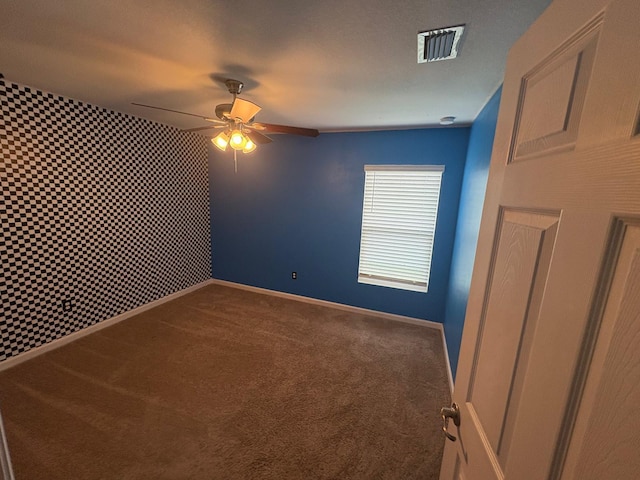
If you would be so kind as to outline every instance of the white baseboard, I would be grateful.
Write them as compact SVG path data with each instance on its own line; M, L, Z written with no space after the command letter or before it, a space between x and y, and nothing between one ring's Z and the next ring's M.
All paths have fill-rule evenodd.
M451 395L453 398L454 385L454 381L451 368L451 364L449 355L448 350L444 328L442 328L441 331L442 335L442 339L446 365L449 385Z
M0 362L0 371L6 370L18 364L33 358L46 352L50 351L115 324L136 315L199 289L211 283L209 279L200 283L161 298L111 318L105 320L40 346L34 348L18 355Z
M211 279L210 283L231 287L274 296L337 309L348 311L355 313L364 314L415 325L443 330L442 324L432 321L372 310L309 297L251 286L218 279Z

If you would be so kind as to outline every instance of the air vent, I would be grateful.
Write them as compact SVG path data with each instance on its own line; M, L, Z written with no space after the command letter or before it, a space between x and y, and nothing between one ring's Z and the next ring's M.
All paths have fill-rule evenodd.
M418 63L424 63L452 59L457 57L459 44L463 34L465 25L436 29L424 32L418 33L417 39L418 53L417 59Z

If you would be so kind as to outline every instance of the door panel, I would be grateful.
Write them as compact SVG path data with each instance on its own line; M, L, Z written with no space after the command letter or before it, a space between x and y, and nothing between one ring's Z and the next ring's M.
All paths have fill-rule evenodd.
M522 77L518 111L515 118L514 145L509 159L513 161L553 151L557 152L574 148L583 106L594 61L598 40L598 34L602 19L601 15L535 66Z
M611 264L603 270L603 277L600 290L596 297L604 307L596 313L594 338L597 338L590 355L591 361L573 433L574 440L564 470L568 472L575 472L575 478L585 479L614 478L618 479L637 478L640 474L640 457L637 452L640 441L640 416L638 408L640 399L640 219L625 218L615 220L611 242Z
M630 471L640 476L640 456L638 450L640 439L640 416L638 408L640 399L640 227L636 225L627 231L615 275L603 326L608 331L599 337L601 344L606 342L605 336L610 338L607 346L601 345L598 354L605 356L599 385L595 388L597 392L585 435L577 477L585 480L605 478L630 478Z
M583 148L607 144L617 140L628 141L633 134L640 104L638 96L640 76L640 62L638 62L638 45L640 45L640 28L636 28L640 20L638 13L638 2L630 1L609 1L606 7L600 7L604 15L605 28L601 29L596 56L598 67L593 70L589 84L589 94L584 107L580 129L579 141ZM584 8L584 3L580 2L578 8Z
M543 291L558 222L558 216L545 215L506 210L503 215L488 298L483 319L483 329L477 349L476 367L472 375L470 392L468 402L472 403L487 439L500 459L500 447L505 427L511 401L517 403L518 395L513 389L514 382L518 379L516 373L526 365L528 341L535 326L535 321Z
M460 407L460 426L452 432L459 440L446 446L440 479L529 479L640 478L638 458L628 458L640 449L640 315L640 167L640 136L636 135L640 105L640 31L640 3L636 0L556 0L515 46L509 54L456 381L454 400Z

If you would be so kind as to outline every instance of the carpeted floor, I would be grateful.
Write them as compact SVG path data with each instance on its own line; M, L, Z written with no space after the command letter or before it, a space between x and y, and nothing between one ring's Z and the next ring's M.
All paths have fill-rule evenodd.
M450 403L441 336L437 330L212 284L201 289L0 373L0 400L16 479L26 479L437 479L444 441L440 430L439 407Z

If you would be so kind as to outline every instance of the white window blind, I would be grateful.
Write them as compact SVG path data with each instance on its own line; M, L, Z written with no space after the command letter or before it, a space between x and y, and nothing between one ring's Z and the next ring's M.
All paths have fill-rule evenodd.
M365 181L358 281L364 283L422 292L427 292L441 183L444 166L374 166L366 165L365 170Z

